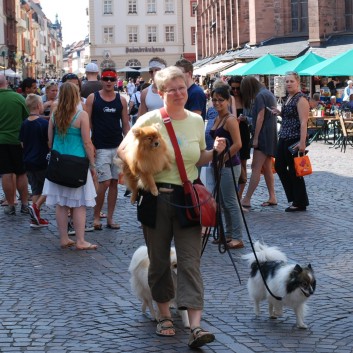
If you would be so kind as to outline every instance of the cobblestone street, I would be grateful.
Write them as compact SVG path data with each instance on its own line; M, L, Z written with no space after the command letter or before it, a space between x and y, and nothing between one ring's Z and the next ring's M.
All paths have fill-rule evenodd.
M54 208L43 207L42 216L50 221L48 229L33 230L29 226L29 218L17 212L17 216L6 216L0 209L0 250L1 254L0 299L0 352L71 352L141 353L146 352L189 352L187 345L189 331L183 328L181 318L174 313L177 332L172 338L159 337L155 334L156 324L141 313L141 305L130 290L128 267L133 252L144 243L142 232L136 219L135 207L123 196L125 188L120 186L115 220L121 224L121 230L106 229L85 234L87 239L100 245L97 251L60 250ZM198 351L224 353L276 352L285 353L289 352L348 353L353 351L353 199L353 148L349 145L345 154L318 140L309 147L314 173L305 177L310 203L307 212L284 213L287 204L281 184L276 176L277 207L261 207L260 203L267 200L266 188L263 178L254 195L250 212L246 213L246 219L252 238L280 247L292 262L313 266L317 281L316 293L308 300L309 308L305 322L309 326L306 331L295 328L295 316L292 310L285 310L283 317L276 320L268 319L267 305L263 303L261 316L256 319L247 292L246 285L249 269L240 256L251 251L248 238L244 232L245 249L232 250L242 281L240 285L228 254L219 254L217 245L209 243L201 261L205 287L205 307L202 325L217 335L215 342ZM93 221L92 210L88 210L88 221Z

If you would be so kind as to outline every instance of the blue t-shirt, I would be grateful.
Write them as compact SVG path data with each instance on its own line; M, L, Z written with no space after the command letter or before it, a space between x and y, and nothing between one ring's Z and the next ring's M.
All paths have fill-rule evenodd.
M192 84L188 89L188 99L185 105L185 109L186 109L193 112L196 111L201 111L201 115L204 121L206 117L206 100L207 102L206 96L202 88L196 85L197 84Z
M22 123L19 136L20 140L23 144L23 152L24 160L26 171L35 171L47 169L48 161L45 159L49 151L48 142L48 121L43 118L38 118L31 121L27 119Z

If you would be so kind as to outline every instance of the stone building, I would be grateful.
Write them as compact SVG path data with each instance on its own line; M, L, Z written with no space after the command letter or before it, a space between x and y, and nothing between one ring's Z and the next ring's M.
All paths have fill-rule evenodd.
M196 1L184 0L121 0L117 1L109 0L89 0L90 50L91 60L97 62L100 68L111 67L117 69L129 66L138 69L146 67L150 59L155 56L163 57L169 66L182 57L195 61L195 51L196 45L195 41L196 23L195 13Z
M353 29L353 0L197 0L197 58L201 59L245 47L261 46L270 41L276 39L278 44L282 42L277 39L282 38L284 43L294 37L307 42L307 47L327 47L329 41L335 38L351 34ZM349 38L351 42L353 48L353 40Z

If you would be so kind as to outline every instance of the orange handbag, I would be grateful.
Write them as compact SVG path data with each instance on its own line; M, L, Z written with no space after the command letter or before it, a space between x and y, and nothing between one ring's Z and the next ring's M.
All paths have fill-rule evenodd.
M309 157L306 155L300 156L298 152L298 156L294 158L294 167L296 172L296 176L298 177L302 177L306 175L312 174L312 166Z

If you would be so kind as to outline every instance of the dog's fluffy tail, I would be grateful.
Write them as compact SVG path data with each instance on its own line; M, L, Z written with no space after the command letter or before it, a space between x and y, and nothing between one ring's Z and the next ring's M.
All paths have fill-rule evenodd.
M140 246L134 253L131 259L131 260L128 271L131 273L137 268L137 266L140 264L141 260L148 256L147 247L143 245L144 246Z
M285 254L282 252L276 247L270 247L257 241L254 245L255 252L259 262L272 261L280 261L287 262L287 258ZM242 256L242 258L248 261L249 265L251 265L255 260L255 256L252 252Z

